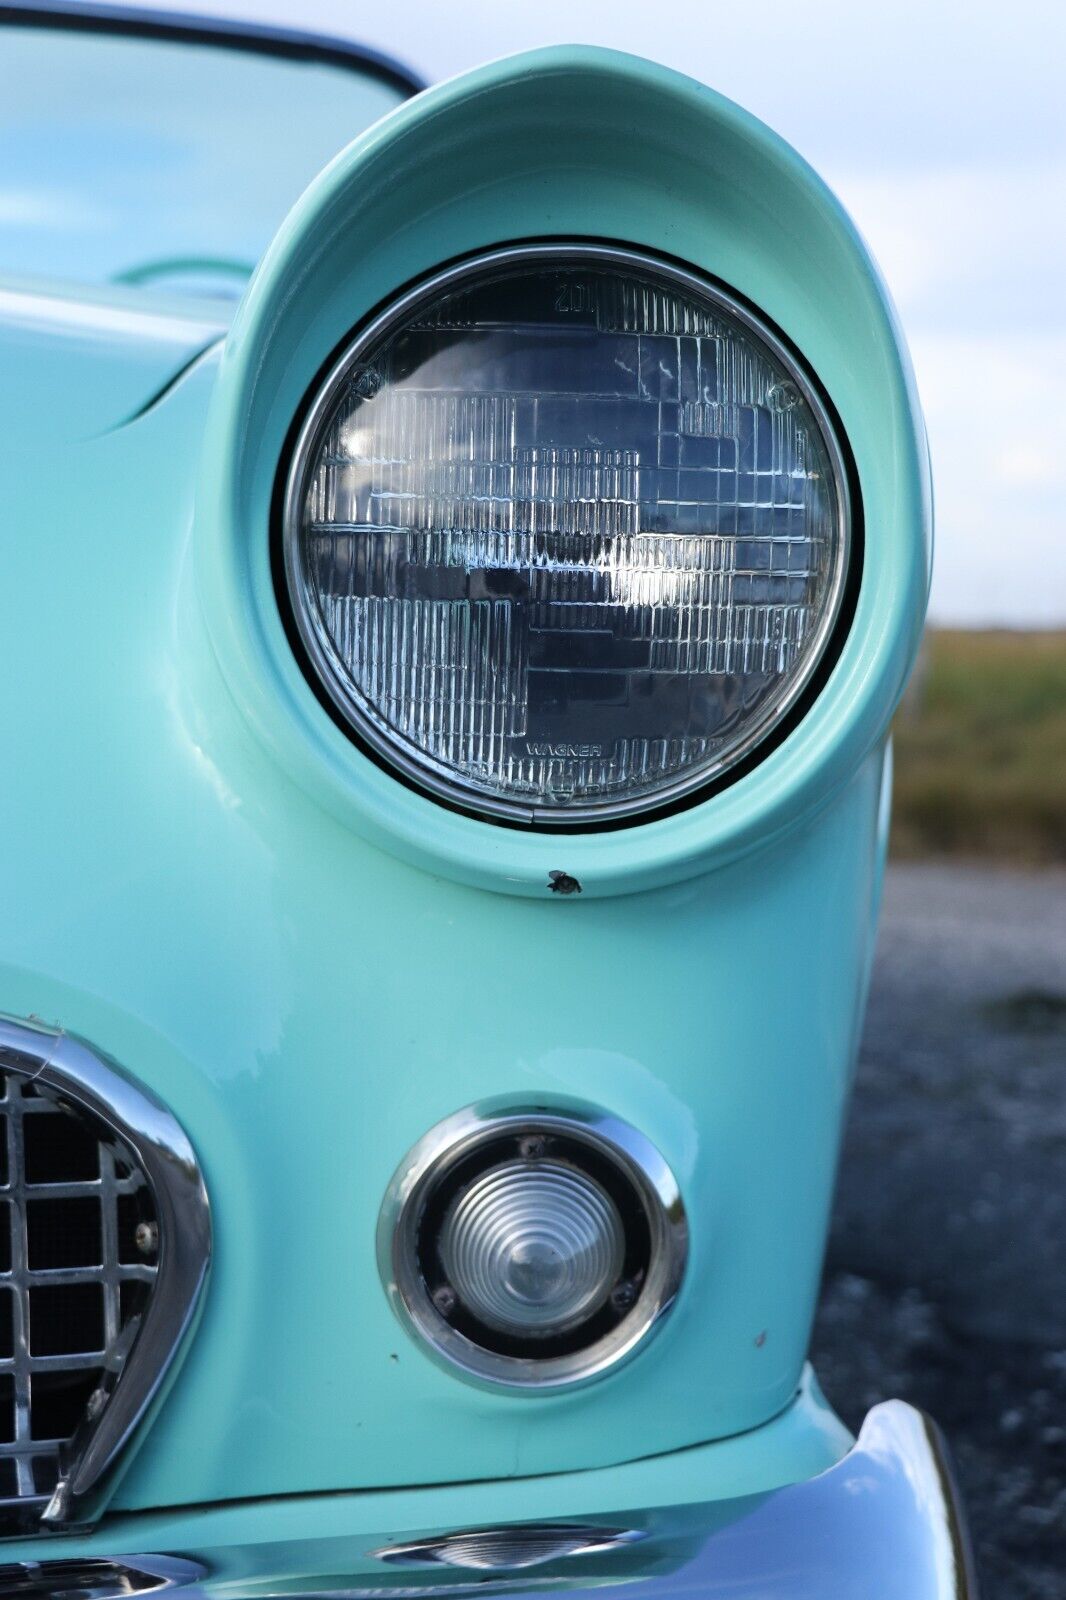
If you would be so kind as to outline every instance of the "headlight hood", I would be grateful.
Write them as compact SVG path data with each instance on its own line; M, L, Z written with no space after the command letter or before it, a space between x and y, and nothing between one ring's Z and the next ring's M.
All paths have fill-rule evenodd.
M857 232L831 193L794 151L762 124L719 95L672 71L608 51L564 46L504 60L425 92L375 125L326 168L289 215L258 271L234 322L223 356L198 497L197 559L200 590L219 661L244 712L281 764L339 818L383 847L439 873L511 892L543 895L548 873L564 867L590 893L616 893L676 880L759 846L825 803L884 734L913 659L924 613L930 562L930 498L925 441L909 364L886 290ZM354 747L317 702L293 654L278 606L270 557L280 463L308 389L350 331L406 286L451 260L513 241L567 237L623 243L674 257L722 283L776 325L820 381L850 447L864 524L864 562L850 631L816 702L786 739L728 788L671 816L617 833L545 837L478 822L403 787Z

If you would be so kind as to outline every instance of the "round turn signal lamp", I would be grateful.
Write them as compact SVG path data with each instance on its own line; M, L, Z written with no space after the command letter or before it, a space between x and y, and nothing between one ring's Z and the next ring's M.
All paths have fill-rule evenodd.
M525 1388L554 1388L589 1380L633 1353L651 1333L676 1296L688 1245L685 1216L677 1184L662 1157L638 1131L606 1115L528 1111L491 1116L471 1109L445 1121L423 1138L401 1166L386 1196L380 1220L379 1253L386 1286L401 1318L431 1351L467 1376L488 1383Z

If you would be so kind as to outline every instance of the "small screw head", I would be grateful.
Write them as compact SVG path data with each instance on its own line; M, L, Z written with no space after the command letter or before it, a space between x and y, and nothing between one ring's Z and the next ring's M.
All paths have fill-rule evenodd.
M443 1284L433 1291L432 1299L435 1307L442 1316L449 1317L455 1310L457 1303L457 1295L450 1285Z
M618 1313L627 1312L635 1303L638 1296L638 1287L630 1280L622 1280L611 1290L610 1301L613 1310Z
M158 1251L159 1235L158 1224L152 1221L139 1223L136 1227L134 1237L136 1248L144 1255L153 1255Z
M360 398L367 399L373 398L379 391L382 385L381 375L374 368L365 368L358 372L354 379L355 392Z
M518 1143L519 1154L523 1159L530 1160L538 1159L544 1156L546 1148L546 1141L542 1135L534 1134L520 1136Z

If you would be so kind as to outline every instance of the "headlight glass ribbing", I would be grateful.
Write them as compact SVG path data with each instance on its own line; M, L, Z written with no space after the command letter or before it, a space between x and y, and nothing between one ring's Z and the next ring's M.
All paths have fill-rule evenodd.
M696 277L629 252L553 246L499 252L445 273L399 302L353 341L313 402L290 467L284 529L287 582L299 629L317 675L354 732L413 781L467 808L517 821L573 826L631 815L687 794L743 758L779 721L805 686L826 645L840 602L847 562L848 510L840 451L817 394L781 343L744 309Z

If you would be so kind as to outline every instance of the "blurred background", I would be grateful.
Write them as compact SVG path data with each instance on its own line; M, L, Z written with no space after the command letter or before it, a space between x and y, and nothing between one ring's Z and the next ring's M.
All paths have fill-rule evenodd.
M896 727L896 808L878 956L813 1350L823 1387L852 1427L876 1400L897 1394L926 1407L946 1428L964 1485L987 1594L1015 1600L1062 1600L1066 1567L1066 293L1066 10L1058 0L1015 0L1013 5L906 0L871 8L846 0L762 0L758 7L679 0L395 1L357 6L348 0L195 0L185 9L342 35L397 58L430 82L523 47L560 42L602 43L650 57L697 76L764 119L804 154L843 198L882 264L911 346L930 436L937 506L937 551L926 646Z

